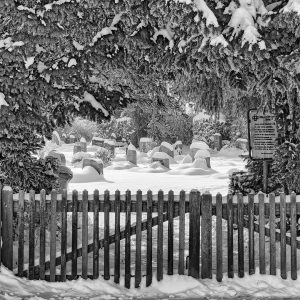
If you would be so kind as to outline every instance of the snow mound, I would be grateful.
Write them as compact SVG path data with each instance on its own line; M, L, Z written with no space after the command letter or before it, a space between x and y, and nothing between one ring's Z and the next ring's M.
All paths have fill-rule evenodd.
M81 183L98 182L105 181L104 176L98 174L97 170L90 166L87 166L82 169L78 168L73 168L72 170L73 174L73 178L71 179L70 184L75 183Z
M208 169L206 161L204 158L198 158L192 163L192 167L195 168L197 168L206 169L204 170Z
M126 170L136 167L138 167L132 163L128 161L118 161L120 162L115 163L112 165L105 168L105 170Z
M169 159L170 157L167 153L163 152L155 152L152 157L152 158L157 159Z
M157 152L159 152L159 146L155 147L146 154L150 157L154 157L152 156Z
M201 158L205 158L210 157L210 152L208 150L204 149L201 149L197 151L195 155L195 159Z
M159 161L154 161L156 162L152 162L150 165L143 167L132 168L130 171L134 172L143 173L159 173L168 172L169 170L169 169L163 166Z
M207 150L211 149L209 147L205 142L201 141L196 141L192 143L190 147L190 149L200 149Z
M191 156L190 155L186 155L182 161L182 164L192 163L193 160Z
M226 156L231 156L236 157L246 152L244 152L244 151L235 147L231 147L225 146L219 151L219 155Z
M177 163L182 163L183 159L187 156L183 155L176 155L175 154L174 159Z

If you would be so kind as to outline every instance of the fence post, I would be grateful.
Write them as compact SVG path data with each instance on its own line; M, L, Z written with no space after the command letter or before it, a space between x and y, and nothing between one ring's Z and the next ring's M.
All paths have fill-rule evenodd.
M201 267L202 265L201 272L201 278L204 279L208 278L212 278L212 196L209 192L202 195L201 208L202 221L201 222Z
M189 260L188 275L195 278L199 278L199 267L200 245L200 194L197 190L192 190L190 194L190 198L189 209L190 213L189 232Z
M9 187L4 187L2 191L2 205L1 209L2 213L2 247L1 251L2 257L1 257L3 265L9 269L9 270L13 270L13 190Z

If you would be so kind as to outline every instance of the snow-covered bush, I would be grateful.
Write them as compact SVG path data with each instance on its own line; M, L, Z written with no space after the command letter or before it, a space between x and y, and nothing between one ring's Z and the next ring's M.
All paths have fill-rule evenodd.
M85 119L78 117L74 119L74 121L70 124L72 125L66 125L61 131L61 132L66 134L67 135L71 134L75 135L78 140L82 137L88 142L92 140L94 133L100 132L99 131L99 126L100 125L95 122Z
M214 148L214 144L213 135L216 133L220 133L223 139L227 140L230 139L230 124L226 122L222 122L211 120L196 120L193 124L193 130L194 138L197 140L201 140L205 139L205 140L208 144L210 148Z
M103 162L104 167L109 166L113 158L114 154L109 150L105 148L101 147L99 147L95 154L95 157L101 159Z

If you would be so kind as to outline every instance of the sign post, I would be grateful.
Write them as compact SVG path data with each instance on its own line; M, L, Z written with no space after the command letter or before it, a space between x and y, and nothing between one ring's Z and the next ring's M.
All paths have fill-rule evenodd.
M269 163L273 158L274 153L276 148L277 138L278 136L275 115L268 112L259 111L255 109L250 109L248 112L248 126L249 148L249 155L250 159L255 160L263 160L263 192L267 194L268 180L268 167Z

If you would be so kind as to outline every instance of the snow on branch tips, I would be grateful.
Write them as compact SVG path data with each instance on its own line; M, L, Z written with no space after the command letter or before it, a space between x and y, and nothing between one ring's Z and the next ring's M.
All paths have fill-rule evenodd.
M162 36L167 39L169 40L169 45L165 48L170 48L171 50L174 46L174 41L173 39L174 33L167 24L167 27L162 29L156 30L154 36L153 34L152 40L156 43L158 36Z
M13 47L19 47L24 45L24 42L20 41L14 42L12 41L11 37L8 37L2 40L0 40L0 49L3 48L9 50L7 51L11 51L15 48Z
M205 1L203 0L194 0L194 4L197 10L200 10L198 11L202 12L203 16L206 20L206 26L212 25L215 27L219 27L219 25L217 19L215 15L207 5Z
M231 19L228 25L230 28L225 29L223 33L229 33L231 27L233 30L230 39L231 40L236 37L242 32L242 47L248 42L250 51L252 49L252 45L261 42L261 36L257 29L257 24L255 24L255 20L257 17L257 15L263 15L268 12L261 0L255 0L257 1L249 0L239 0L240 5L238 8L232 4L233 0L229 5L230 9L225 9L223 13L231 13L232 15ZM264 48L264 43L260 43L260 48Z
M95 35L90 46L93 46L97 41L97 40L106 35L109 35L114 33L112 32L117 30L117 27L115 27L121 19L121 17L123 14L123 12L122 12L118 14L113 18L111 25L109 27L105 27L99 32Z
M80 103L85 102L89 102L92 106L94 109L98 110L100 109L103 113L106 118L109 114L107 110L96 100L94 96L86 91L85 90L83 97L84 95L84 99L78 99L79 104Z
M1 106L9 106L7 102L5 100L5 96L1 91L0 94L0 108L1 110Z
M300 15L300 0L289 0L289 1L285 7L283 7L282 12L287 13L291 12L295 12Z

